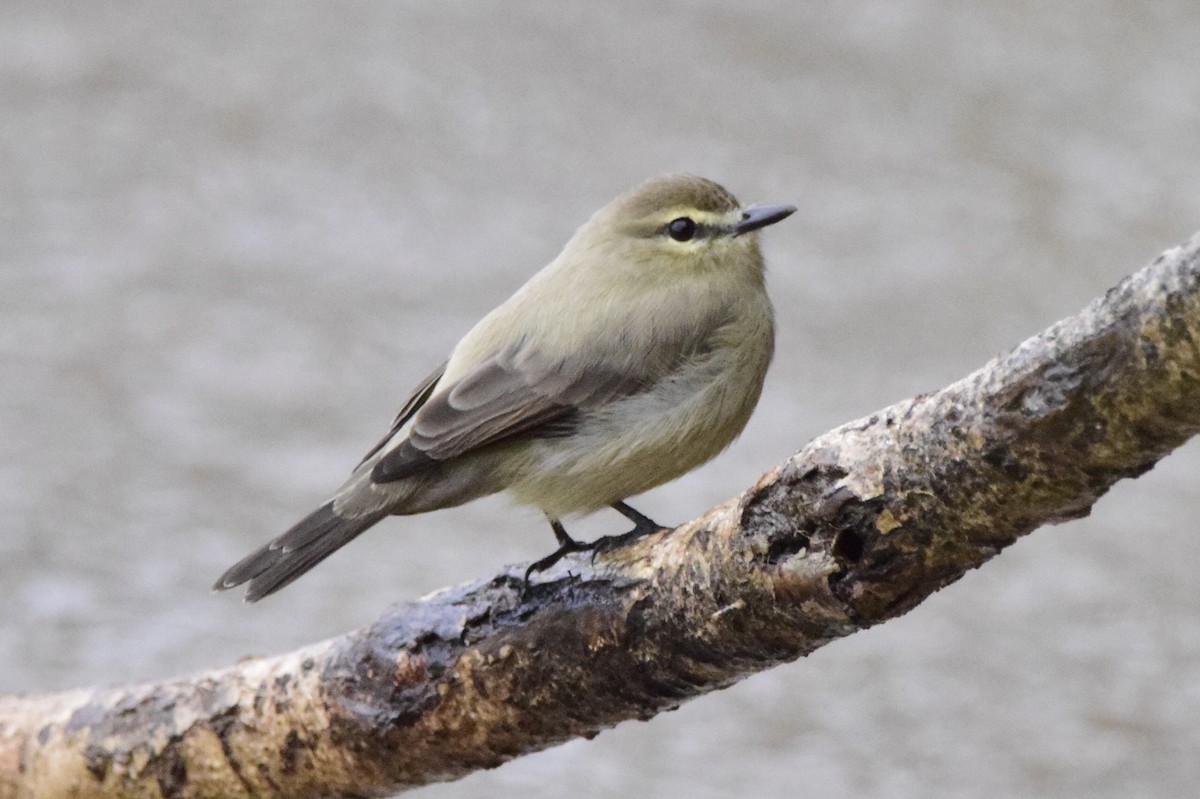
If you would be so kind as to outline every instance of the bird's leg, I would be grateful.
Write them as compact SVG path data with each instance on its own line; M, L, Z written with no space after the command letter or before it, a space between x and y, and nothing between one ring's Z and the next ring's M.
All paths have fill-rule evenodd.
M610 506L635 524L634 529L623 536L617 536L622 538L626 536L639 537L663 529L663 527L623 502L617 502Z
M571 538L559 520L547 517L551 526L559 546L554 552L530 565L527 569L524 576L524 581L527 587L530 575L535 572L541 572L553 566L563 557L571 552L586 551L592 548L594 544L581 543Z
M623 534L602 537L591 544L589 548L595 553L614 548L623 544L640 538L664 528L648 517L633 508L624 502L616 502L610 506L635 524L634 528Z
M569 536L559 520L548 518L560 547L553 552L530 565L525 572L524 580L527 587L531 573L541 572L553 566L566 555L573 552L588 551L598 552L613 548L626 542L637 539L664 528L623 502L617 502L610 506L635 524L632 530L624 534L602 537L590 543L579 542Z
M576 551L586 549L586 545L571 538L560 521L557 519L548 519L551 525L555 536L560 546L568 551Z

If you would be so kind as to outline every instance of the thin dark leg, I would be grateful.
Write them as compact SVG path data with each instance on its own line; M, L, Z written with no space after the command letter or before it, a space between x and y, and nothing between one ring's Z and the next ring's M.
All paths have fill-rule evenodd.
M543 571L553 566L566 555L572 552L586 551L592 548L594 544L581 543L570 537L559 520L555 519L548 519L550 523L559 546L554 552L530 565L525 572L524 581L527 587L531 573Z
M548 519L560 547L571 547L571 551L582 546L581 544L569 536L561 522L556 519Z
M663 529L661 525L659 525L648 517L642 514L624 502L618 502L610 506L635 524L634 530L625 535L645 535Z
M610 506L635 524L632 530L624 534L602 537L590 543L579 542L570 537L559 520L549 519L553 532L560 546L554 552L530 565L525 572L524 581L527 587L531 574L549 569L566 555L573 552L587 551L600 552L663 529L662 527L624 502L618 502Z
M635 524L634 528L624 534L605 536L593 542L590 547L594 554L608 550L658 531L665 528L639 512L624 502L617 502L610 506Z

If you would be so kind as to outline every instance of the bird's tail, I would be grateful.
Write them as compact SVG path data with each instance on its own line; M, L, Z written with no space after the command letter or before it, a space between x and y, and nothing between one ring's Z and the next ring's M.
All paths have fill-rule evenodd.
M225 590L246 583L247 587L245 598L246 602L254 602L285 587L378 521L385 513L377 512L355 517L338 515L330 501L311 513L283 534L229 568L212 587L214 591Z

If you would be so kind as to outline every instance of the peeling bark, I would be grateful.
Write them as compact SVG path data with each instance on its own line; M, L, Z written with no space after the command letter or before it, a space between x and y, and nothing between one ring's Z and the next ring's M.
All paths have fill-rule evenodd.
M0 699L0 797L260 797L377 796L459 776L636 718L645 718L906 611L1038 526L1079 517L1117 480L1140 475L1200 429L1200 234L1110 290L1103 298L942 391L914 398L820 436L741 495L688 524L598 554L569 557L522 592L520 565L482 581L391 608L370 627L297 651L163 683Z

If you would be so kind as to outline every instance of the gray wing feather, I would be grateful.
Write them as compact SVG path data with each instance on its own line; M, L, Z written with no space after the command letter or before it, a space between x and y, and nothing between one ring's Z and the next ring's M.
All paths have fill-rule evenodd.
M400 429L428 400L436 388L445 371L448 361L446 361L425 378L417 387L399 410L386 436L379 441L362 459L358 465L360 466L382 449L395 435Z
M412 423L405 441L381 458L371 471L374 482L388 482L407 477L430 466L494 444L532 436L561 436L569 433L571 422L580 412L643 390L646 381L604 368L584 368L565 359L553 360L539 357L534 352L512 348L489 357L453 385L432 396L412 415Z

